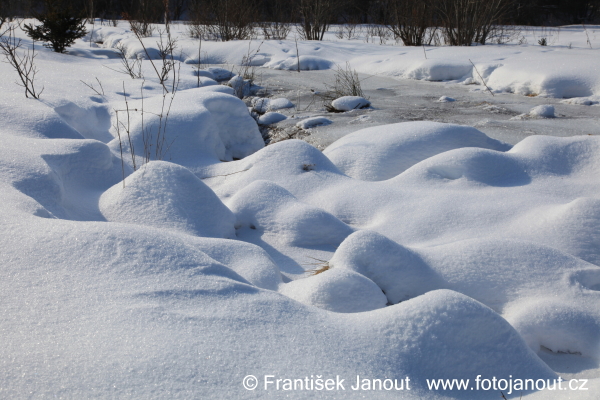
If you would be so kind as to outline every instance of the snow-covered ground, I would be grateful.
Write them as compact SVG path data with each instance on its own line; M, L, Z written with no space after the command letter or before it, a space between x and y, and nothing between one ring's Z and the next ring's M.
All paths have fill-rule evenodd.
M123 67L115 49L121 44L130 57L145 57L144 49L126 27L94 26L94 33L60 55L38 46L36 87L45 87L40 100L26 99L9 64L0 63L0 173L2 278L0 282L0 398L217 398L330 398L477 399L492 398L559 399L597 399L600 392L600 154L598 103L600 96L600 26L527 29L511 43L463 48L436 46L413 48L366 39L338 40L332 30L323 42L298 42L298 63L295 41L202 42L202 70L198 79L198 40L187 38L185 25L172 25L177 44L174 74L180 82L174 96L171 77L163 89L149 60L142 60L139 80L118 72ZM339 113L326 112L318 96L347 62L357 70L371 106ZM469 379L464 389L429 390L433 379ZM258 87L248 88L236 75L249 55ZM521 390L518 381L528 379L552 387L541 391ZM156 57L158 35L143 40L149 54ZM337 102L342 107L367 104L355 98ZM540 37L548 37L548 46L536 45ZM274 139L266 147L261 134ZM244 102L233 95L248 92Z

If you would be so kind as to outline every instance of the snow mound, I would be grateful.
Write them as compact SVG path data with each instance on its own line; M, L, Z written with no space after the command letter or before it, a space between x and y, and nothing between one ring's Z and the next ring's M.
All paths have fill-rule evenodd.
M282 70L297 70L299 63L300 70L324 70L333 68L335 63L326 59L317 56L307 55L302 55L298 58L294 57L289 57L283 60L268 62L265 66L273 69Z
M372 103L363 97L357 96L343 96L332 101L332 106L338 111L348 111L356 109L361 109L369 107Z
M337 246L349 235L353 232L351 228L330 214L321 209L300 202L289 192L280 186L271 182L258 180L252 183L239 192L227 202L230 209L236 214L236 229L244 228L274 234L281 242L304 246L328 244Z
M456 101L455 99L447 96L441 96L437 101L437 102L441 102L443 103L448 102L452 102Z
M268 112L258 118L258 123L262 125L269 125L277 123L287 119L287 118L288 117L283 114L276 112Z
M394 242L380 234L370 231L358 231L346 238L339 247L329 263L334 268L350 269L365 276L377 284L384 292L390 303L395 304L423 294L429 291L446 287L444 281L414 252Z
M406 122L363 129L352 133L341 138L325 149L324 154L343 172L347 175L357 179L373 181L386 180L398 175L412 166L437 154L454 149L466 147L477 147L501 151L509 150L510 146L488 137L483 133L471 127L431 122Z
M329 119L325 117L310 117L298 122L296 126L302 129L309 129L320 126L324 126L332 124L334 122Z
M265 113L271 111L275 111L281 109L291 108L295 106L288 99L284 98L279 98L273 99L257 97L252 100L252 106L253 110L259 113Z
M237 240L235 241L223 239L203 238L195 243L194 247L202 252L214 260L226 266L234 271L253 285L264 289L277 291L282 284L281 273L277 266L265 250L258 246Z
M219 67L210 67L206 69L207 72L213 76L211 78L219 82L231 79L235 74L229 70Z
M251 80L245 79L241 75L236 75L230 79L227 83L228 86L232 87L237 97L242 98L247 97L256 93L258 86L254 85Z
M465 79L472 76L472 65L466 62L454 61L426 60L415 64L404 73L404 78L412 79L434 81L444 81Z
M200 85L201 87L205 87L209 86L218 85L218 82L213 79L206 77L200 77Z
M200 165L246 157L265 146L255 120L250 116L244 102L228 94L216 92L220 86L210 86L206 88L190 89L177 93L170 109L168 120L159 118L163 105L162 96L156 96L143 101L137 100L129 101L129 109L145 109L145 115L143 120L138 113L132 111L130 127L131 138L138 165L143 163L143 156L146 142L153 145L149 150L150 159L166 159L192 169ZM126 162L131 162L131 149L126 138L123 143ZM118 155L120 151L119 140L115 139L109 145ZM120 135L125 136L122 127ZM120 109L126 109L124 104ZM114 132L114 137L119 136Z
M232 213L220 200L213 191L188 170L178 165L161 161L155 161L147 164L125 179L125 188L120 182L101 195L99 203L100 210L107 221L144 225L164 229L173 229L203 237L235 238L234 223L235 219Z
M555 116L555 111L554 106L550 105L540 105L535 107L530 110L529 115L534 116L532 117L550 118L554 118Z
M545 299L522 308L512 315L509 321L521 335L529 346L535 351L545 348L557 353L578 354L584 357L600 359L600 323L599 318L595 318L586 311L574 306L550 299Z
M296 280L285 284L279 292L302 303L338 313L352 313L369 311L385 307L388 300L378 286L366 277L353 271L334 268L310 277Z

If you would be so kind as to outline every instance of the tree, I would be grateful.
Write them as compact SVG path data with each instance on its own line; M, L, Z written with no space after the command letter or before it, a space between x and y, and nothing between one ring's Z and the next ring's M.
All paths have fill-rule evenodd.
M25 33L34 40L45 42L44 46L50 48L59 53L64 53L66 48L72 45L76 39L83 37L87 32L85 28L84 19L75 17L70 7L66 7L55 0L44 0L45 8L43 12L36 15L36 17L42 24L34 27L33 24L24 24Z

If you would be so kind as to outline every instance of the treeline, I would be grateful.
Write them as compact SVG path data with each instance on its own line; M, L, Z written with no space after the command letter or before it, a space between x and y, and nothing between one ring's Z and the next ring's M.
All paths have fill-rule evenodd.
M216 22L221 18L228 18L240 23L254 22L304 23L309 19L310 29L320 29L330 24L349 23L397 24L403 21L420 19L419 25L441 26L449 18L459 19L480 18L478 13L485 9L494 9L493 23L528 25L554 25L592 23L597 22L600 15L600 0L412 0L0 0L0 18L36 16L51 4L68 9L78 16L100 18L109 20L132 19L154 22L164 22L165 18L173 20ZM321 35L318 30L312 33L315 37Z

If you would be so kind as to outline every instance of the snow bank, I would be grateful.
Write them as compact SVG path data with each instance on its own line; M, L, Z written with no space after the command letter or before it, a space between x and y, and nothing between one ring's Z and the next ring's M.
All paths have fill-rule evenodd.
M125 179L124 184L118 183L104 193L100 198L99 204L100 210L107 221L128 223L177 230L201 237L235 238L234 227L234 217L230 210L221 202L214 192L186 168L167 162L155 161L146 164L137 171Z
M343 96L332 101L332 105L336 110L341 111L348 111L356 109L368 108L372 104L368 100L362 97L358 96Z
M304 279L299 279L284 285L280 291L283 294L302 303L335 312L344 313L352 313L369 311L385 307L388 300L378 286L364 276L353 271L335 268Z
M341 138L325 149L324 154L342 171L349 176L357 179L374 181L390 179L421 161L440 153L454 149L466 147L477 147L502 151L509 150L510 146L490 138L474 128L464 126L426 122L412 122L380 126L363 129L352 133Z

